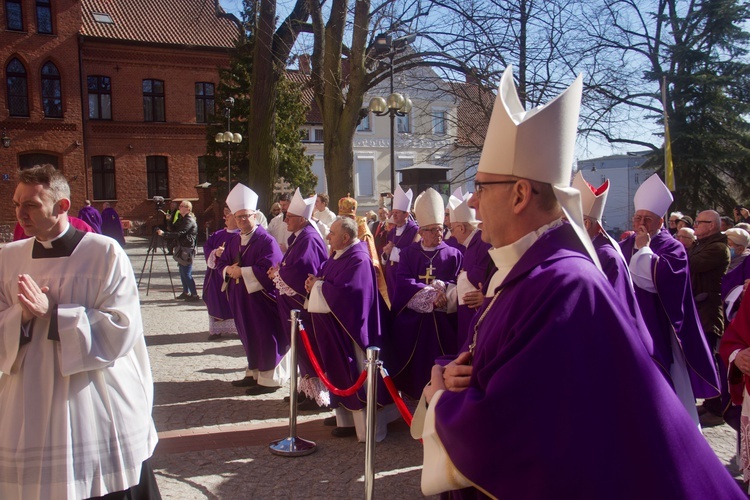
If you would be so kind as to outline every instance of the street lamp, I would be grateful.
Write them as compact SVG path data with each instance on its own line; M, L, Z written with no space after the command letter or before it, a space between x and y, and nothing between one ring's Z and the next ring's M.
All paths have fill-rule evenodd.
M390 171L391 179L390 190L392 194L395 190L395 122L396 116L407 116L412 108L411 100L399 93L394 93L394 56L415 40L417 34L412 34L393 39L391 35L380 34L375 37L374 46L375 52L383 56L388 56L390 72L390 94L386 100L381 97L375 97L370 100L369 110L378 116L390 116Z
M5 148L9 148L11 144L11 138L7 135L6 130L7 129L3 128L1 140L2 140L2 146Z
M228 185L228 192L231 191L231 145L241 143L242 139L241 133L231 133L231 110L234 105L234 98L230 97L225 100L225 107L224 112L227 119L227 131L222 133L220 132L216 134L215 141L220 144L225 143L227 144L228 174L227 173Z

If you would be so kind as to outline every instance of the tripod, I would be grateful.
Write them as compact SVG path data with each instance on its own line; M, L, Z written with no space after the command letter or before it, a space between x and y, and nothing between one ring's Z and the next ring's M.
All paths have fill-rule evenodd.
M172 277L164 241L164 238L159 236L156 232L153 232L151 240L141 272L138 282L139 289L146 266L149 262L149 257L151 258L150 261L149 271L146 294L148 297L154 260L157 249L157 244L160 248L164 257L173 293L176 299L176 294L174 289L174 285Z

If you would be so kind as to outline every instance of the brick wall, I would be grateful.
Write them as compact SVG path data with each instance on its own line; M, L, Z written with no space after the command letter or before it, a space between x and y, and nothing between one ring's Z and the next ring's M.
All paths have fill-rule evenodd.
M169 193L168 199L199 200L198 175L198 158L206 152L206 125L196 123L194 83L202 82L218 83L218 67L227 67L229 59L228 49L165 46L104 41L78 37L81 25L81 4L75 0L58 0L53 3L53 35L38 34L35 25L35 0L23 0L25 32L0 31L0 60L4 68L14 56L25 65L28 74L30 117L10 117L7 104L5 83L0 91L0 128L5 128L12 141L11 148L0 148L0 199L9 201L0 205L0 224L15 221L11 200L15 189L20 154L45 153L57 156L59 166L69 179L72 193L72 215L77 214L85 199L90 199L99 210L107 200L124 219L145 222L155 215L155 204L148 198L146 167L146 157L151 156L167 156ZM49 60L53 61L61 72L63 103L63 119L44 118L41 106L40 68ZM112 84L112 120L88 120L86 77L91 75L109 76ZM92 156L112 156L115 161L116 199L94 200L90 160ZM142 79L156 79L165 81L165 122L145 122L143 112ZM5 28L4 9L0 9L0 27Z

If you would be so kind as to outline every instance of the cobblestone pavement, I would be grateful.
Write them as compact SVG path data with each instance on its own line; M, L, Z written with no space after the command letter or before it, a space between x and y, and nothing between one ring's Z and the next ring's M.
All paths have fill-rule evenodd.
M268 443L288 436L288 404L283 403L288 387L269 395L250 397L244 395L244 389L234 387L228 382L243 377L244 352L236 335L209 342L207 313L202 302L190 303L175 300L167 270L169 265L176 294L182 293L176 261L158 251L147 255L149 240L129 237L127 247L140 287L144 323L155 383L154 419L161 438L152 462L162 494L167 499L303 498L307 499L360 498L364 496L364 445L351 438L333 438L321 421L332 412L301 412L298 419L297 436L317 442L317 452L304 457L291 458L272 455L268 450ZM390 424L388 437L376 446L375 471L375 495L381 498L421 498L420 485L421 446L409 436L407 427L402 421ZM739 473L733 463L735 451L735 432L725 424L705 429L704 434L717 454L735 476ZM193 274L200 290L206 266L199 250Z

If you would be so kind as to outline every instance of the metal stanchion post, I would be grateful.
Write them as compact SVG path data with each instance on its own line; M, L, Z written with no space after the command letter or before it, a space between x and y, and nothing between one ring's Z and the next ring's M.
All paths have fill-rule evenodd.
M308 455L316 451L316 446L315 442L296 437L297 402L297 343L299 319L299 310L295 309L291 311L291 334L290 363L291 367L290 388L290 414L289 437L281 440L274 441L268 445L271 453L278 455L292 457Z
M367 500L372 500L374 493L374 456L377 413L377 383L379 356L379 347L368 347L367 352L367 403L366 428L367 432L366 437L365 470L365 491Z

